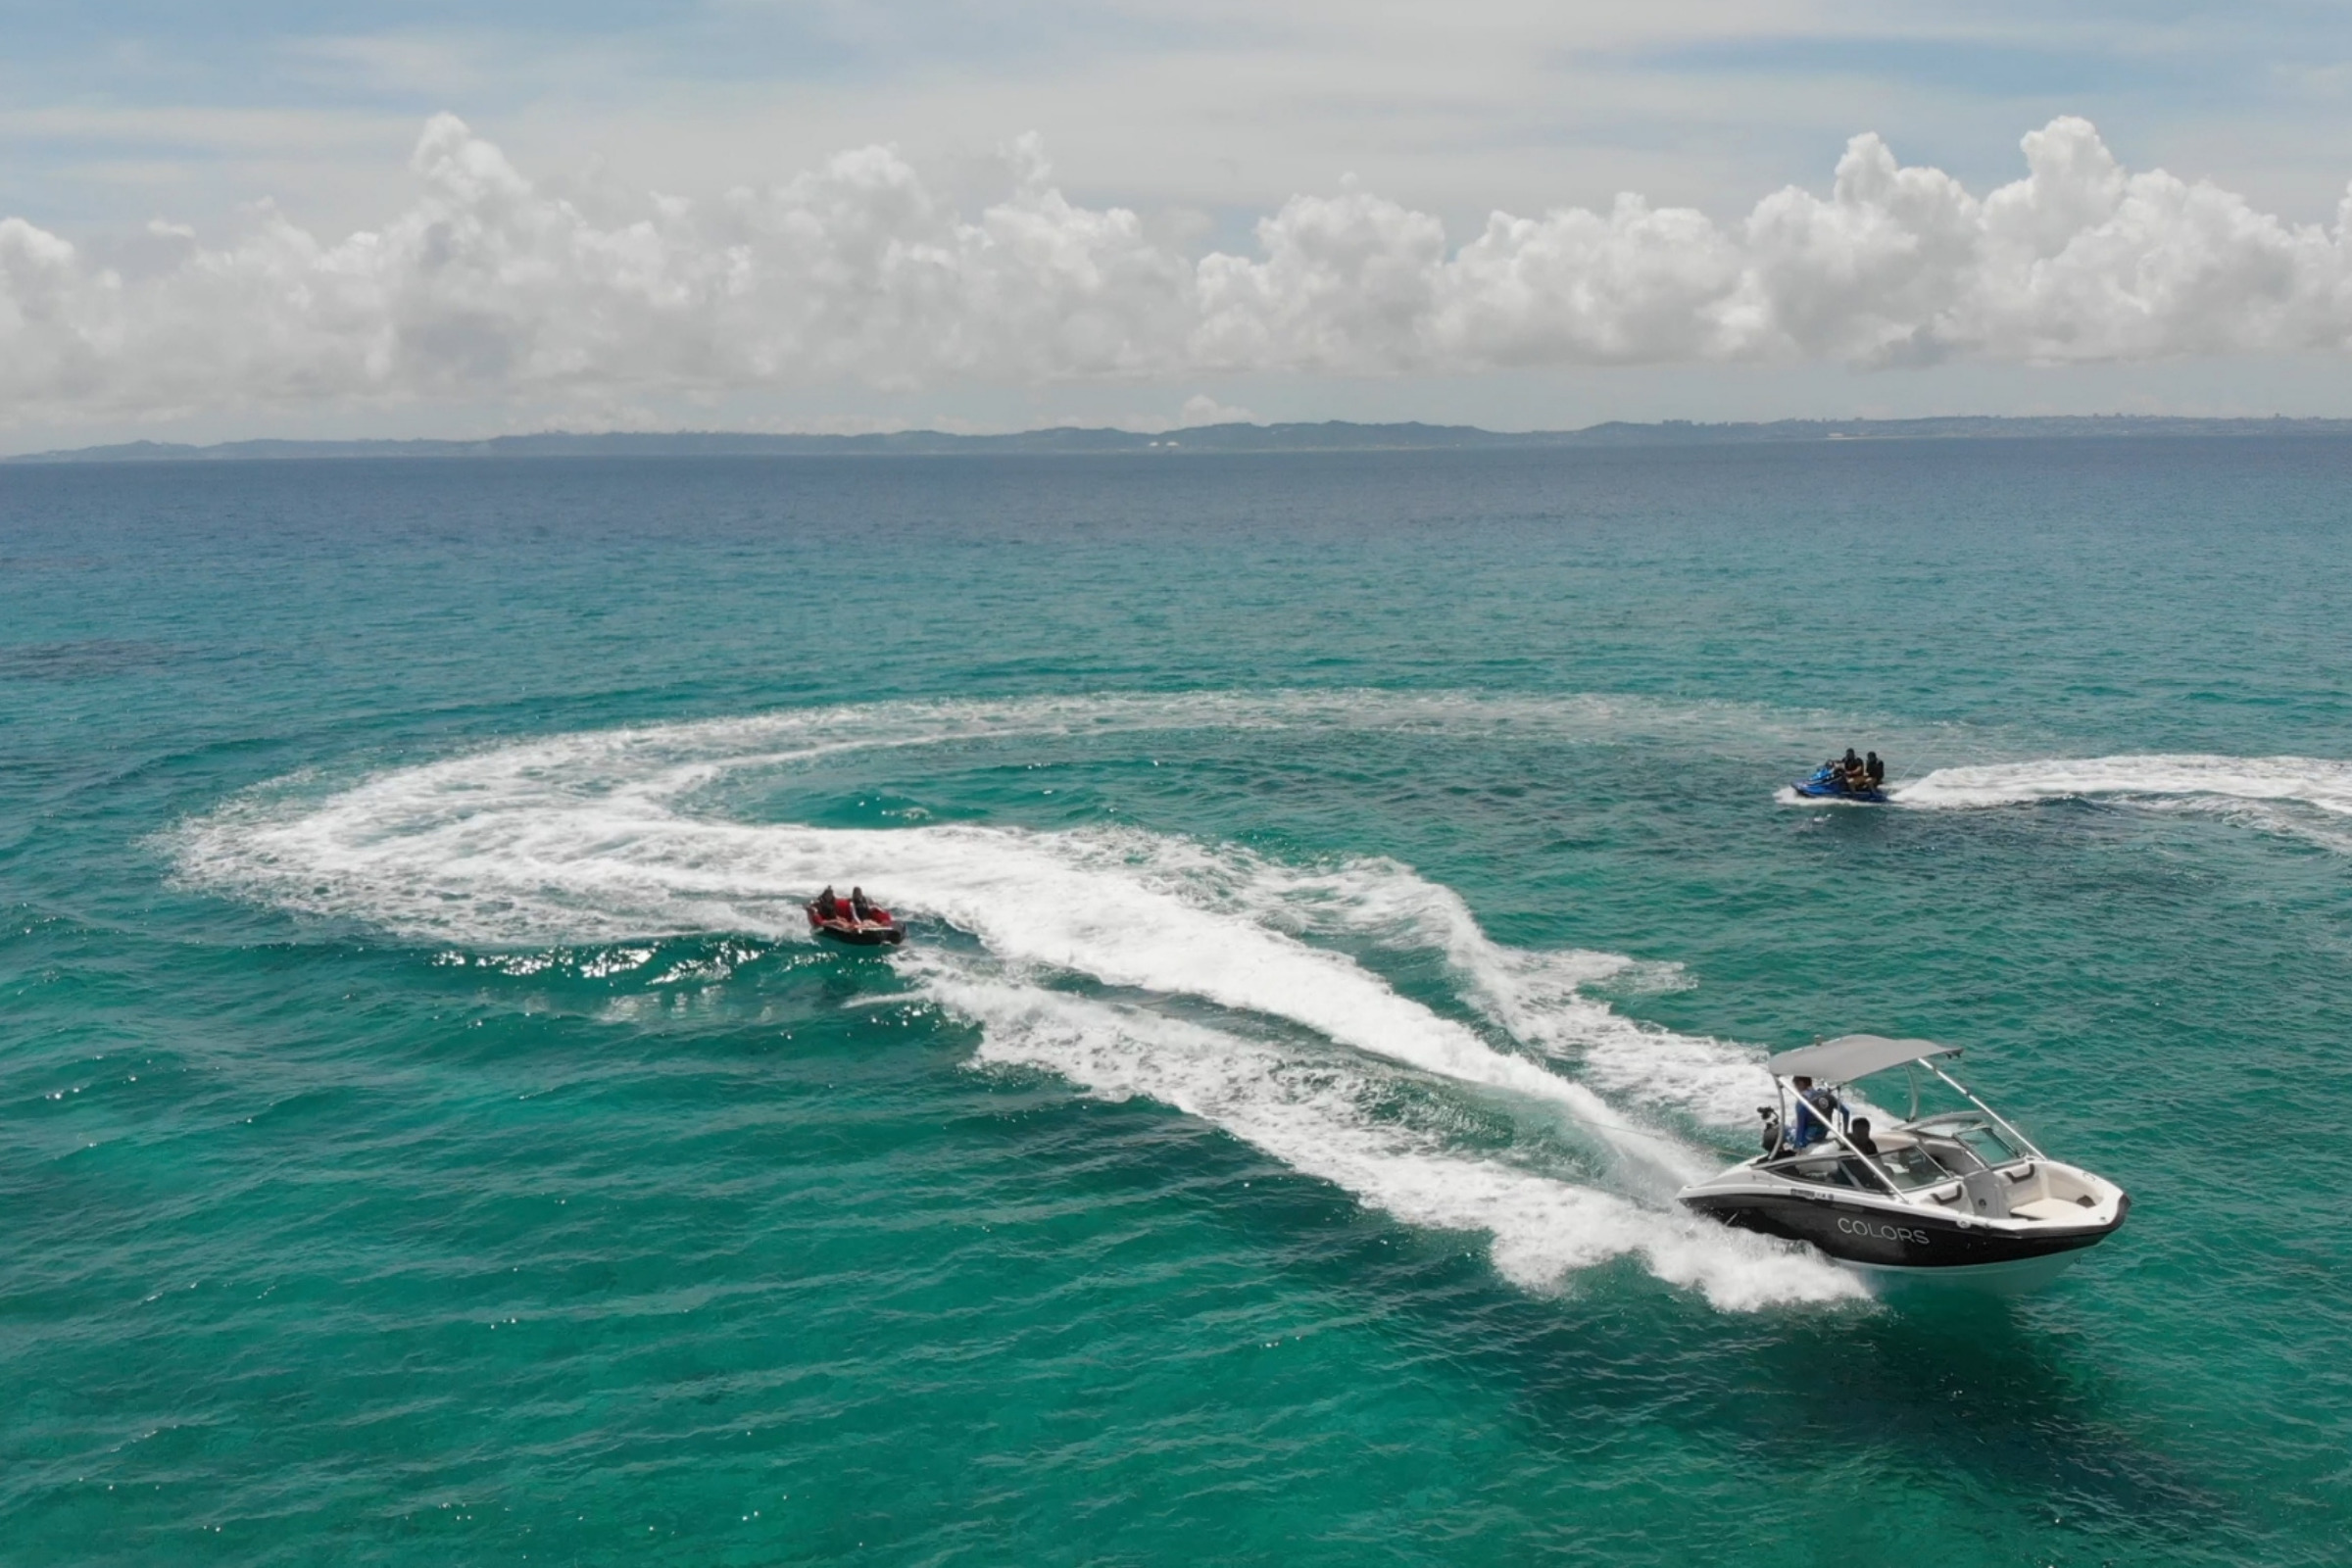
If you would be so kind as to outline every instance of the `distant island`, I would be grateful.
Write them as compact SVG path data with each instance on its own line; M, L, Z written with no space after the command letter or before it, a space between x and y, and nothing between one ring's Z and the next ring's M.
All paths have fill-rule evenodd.
M2352 418L2215 418L2136 416L1983 416L1707 423L1678 420L1648 423L1615 421L1565 431L1498 432L1472 426L1418 423L1221 423L1152 434L1109 428L1060 427L1006 434L967 435L926 430L854 435L731 432L551 432L468 440L244 440L203 446L146 441L23 455L1 461L23 464L357 459L903 456L1225 452L1365 452L1391 450L1509 449L1769 444L1839 441L1938 441L2002 439L2334 437L2352 435Z

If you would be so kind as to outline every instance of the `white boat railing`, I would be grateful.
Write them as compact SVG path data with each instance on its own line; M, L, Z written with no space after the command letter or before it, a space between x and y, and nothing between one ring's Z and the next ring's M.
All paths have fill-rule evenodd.
M1942 1207L1932 1195L1954 1182L1965 1182L1966 1172L1949 1172L1946 1179L1907 1188L1895 1181L1874 1153L1865 1153L1837 1123L1837 1113L1827 1112L1796 1096L1808 1114L1823 1126L1825 1135L1871 1173L1883 1187L1885 1194L1910 1206ZM2048 1156L2026 1136L1959 1083L1931 1065L1930 1069L1952 1086L2026 1151L2015 1158L1994 1164L1978 1159L1987 1171L2001 1171L2012 1165L2031 1160L2047 1160ZM1918 1120L1904 1122L1897 1130L1916 1138ZM1782 1158L1803 1158L1806 1149L1789 1149ZM1783 1137L1792 1134L1793 1123L1783 1119ZM1924 1148L1921 1152L1933 1159L1934 1153Z
M2022 1132L1960 1083L1932 1062L1926 1062L1928 1070L1946 1083L1986 1115L2025 1150L2030 1157L2047 1158L2046 1154Z

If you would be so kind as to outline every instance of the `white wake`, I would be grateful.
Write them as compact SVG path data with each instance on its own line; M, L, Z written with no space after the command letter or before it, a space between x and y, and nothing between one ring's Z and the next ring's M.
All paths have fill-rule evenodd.
M1530 1286L1622 1255L1729 1308L1854 1296L1851 1278L1806 1253L1689 1218L1667 1195L1721 1158L1674 1132L1679 1117L1745 1128L1760 1081L1755 1051L1632 1024L1580 988L1635 967L1614 955L1511 951L1488 940L1462 899L1390 859L1306 868L1138 829L1057 833L960 824L861 831L735 821L695 808L726 774L837 752L1022 733L1137 730L1229 722L1233 699L1213 697L842 709L653 729L561 736L382 773L322 797L299 780L252 793L175 831L171 846L184 881L276 906L474 949L592 943L724 931L805 940L801 903L824 883L867 885L907 915L943 921L978 938L984 956L936 946L896 959L914 988L982 1028L981 1060L1046 1067L1096 1095L1147 1097L1196 1115L1409 1223L1486 1232L1497 1269ZM1496 1098L1555 1123L1565 1141L1593 1150L1598 1171L1529 1168L1459 1148L1383 1108L1408 1081ZM1333 943L1443 955L1468 1013L1504 1040L1406 996ZM1366 721L1363 693L1275 705L1284 722ZM1453 722L1405 699L1393 718ZM1570 1065L1572 1079L1525 1051Z
M2198 754L2150 754L2073 760L2049 760L1938 769L1890 793L1897 806L1928 809L1971 809L2069 799L2116 801L2148 808L2203 811L2232 817L2258 829L2306 841L2345 854L2352 850L2352 761L2293 757L2246 758Z
M2000 806L2047 800L2105 797L2209 797L2247 801L2298 802L2335 814L2352 814L2352 762L2290 757L2255 758L2185 754L2038 760L1939 769L1892 791L1892 798L1905 806L1947 808Z
M1372 1074L1302 1061L1278 1047L1188 1021L1034 988L941 977L930 986L939 1001L983 1024L982 1060L1044 1067L1105 1099L1150 1098L1215 1124L1296 1169L1323 1179L1409 1224L1487 1233L1494 1264L1502 1275L1530 1288L1553 1287L1573 1272L1630 1254L1664 1281L1700 1290L1716 1305L1735 1310L1858 1295L1851 1278L1800 1251L1592 1186L1447 1148L1443 1138L1381 1114L1382 1085Z

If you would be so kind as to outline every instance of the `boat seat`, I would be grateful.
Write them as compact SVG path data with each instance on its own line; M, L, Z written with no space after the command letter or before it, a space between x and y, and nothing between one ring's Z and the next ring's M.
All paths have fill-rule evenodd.
M2043 1199L2012 1205L2010 1211L2013 1216L2036 1221L2079 1222L2083 1218L2084 1209L2072 1200L2053 1199Z
M1999 1219L2009 1217L2013 1211L2009 1199L2007 1185L1995 1171L1981 1168L1964 1175L1961 1179L1963 1211L1987 1219Z

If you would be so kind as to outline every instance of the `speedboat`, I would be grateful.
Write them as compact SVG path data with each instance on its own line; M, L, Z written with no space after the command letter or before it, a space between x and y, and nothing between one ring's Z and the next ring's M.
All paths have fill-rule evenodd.
M906 939L905 927L886 909L869 904L865 920L858 918L847 901L838 902L832 915L820 914L818 903L813 901L805 906L810 928L817 937L857 946L900 945Z
M1798 781L1791 786L1795 794L1805 799L1827 799L1878 804L1885 804L1889 798L1882 787L1874 783L1859 789L1850 787L1835 765L1825 765L1803 780Z
M1764 1119L1765 1152L1677 1195L1684 1205L1737 1227L1808 1244L1883 1285L1933 1281L2010 1293L2039 1289L2122 1226L2130 1209L2130 1197L2113 1182L2050 1157L1937 1064L1960 1050L1929 1041L1851 1035L1775 1055L1767 1063L1781 1103L1758 1108ZM1835 1099L1837 1087L1900 1066L1912 1080L1909 1117L1876 1132ZM1960 1095L1966 1108L1922 1116L1919 1105L1920 1068ZM1803 1076L1832 1091L1793 1114L1789 1081Z

